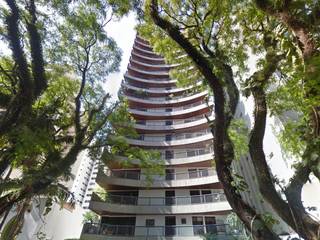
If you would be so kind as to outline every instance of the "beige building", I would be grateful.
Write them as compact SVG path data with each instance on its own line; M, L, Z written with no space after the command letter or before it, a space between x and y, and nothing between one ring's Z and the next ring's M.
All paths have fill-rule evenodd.
M180 89L176 85L176 80L170 79L169 71L172 66L166 64L161 56L155 54L147 42L139 37L136 37L132 51L129 65L122 86L122 91L129 103L129 110L136 121L135 127L140 136L135 139L128 139L129 144L147 149L159 150L165 166L165 174L154 176L151 185L147 182L144 170L140 169L138 159L132 167L125 167L120 163L126 160L120 156L109 164L105 170L98 173L96 182L109 193L105 196L100 193L93 193L89 208L101 216L101 222L97 224L85 224L81 239L189 239L200 240L204 234L214 234L220 239L230 239L230 230L224 221L231 209L226 199L212 164L213 156L212 144L213 138L204 115L211 116L213 103L208 100L208 91L195 91L195 86Z

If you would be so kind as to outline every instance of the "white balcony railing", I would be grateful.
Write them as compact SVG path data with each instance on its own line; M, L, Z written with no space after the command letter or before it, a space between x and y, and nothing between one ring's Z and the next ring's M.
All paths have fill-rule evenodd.
M151 179L149 180L147 176L139 171L129 170L113 170L107 169L103 171L99 172L97 179L98 184L102 186L112 185L143 188L147 187L162 188L167 188L192 186L209 185L215 183L219 181L217 176L215 170L211 168L205 168L203 169L190 169L186 171L180 171L172 173L166 172L166 175L155 175L149 176Z
M181 111L186 110L197 107L203 105L211 106L213 105L213 101L210 101L208 102L204 100L194 103L185 105L181 107L167 108L130 108L130 110L134 110L138 111L154 113L172 113Z
M179 96L171 97L151 97L140 95L136 95L132 96L127 95L125 96L129 101L133 101L143 103L149 104L147 103L154 104L167 104L180 103L196 99L200 97L203 97L207 95L208 93L207 91L203 91L203 92L196 93L192 92L184 94Z
M192 169L185 171L179 171L172 173L166 173L165 175L161 176L162 175L157 175L151 176L151 180L152 182L163 181L167 180L168 181L180 180L191 179L196 179L208 177L216 175L216 171L212 168L205 168L203 169ZM135 180L146 180L147 176L139 172L130 170L116 170L104 169L104 173L107 177L114 178L119 178Z
M108 193L109 194L101 193L95 193L93 196L93 201L97 201L104 202L112 204L121 205L125 205L148 206L170 206L177 205L175 206L184 205L203 204L212 203L223 202L227 201L224 193L218 193L199 195L186 196L164 197L143 197L129 196L112 194ZM104 196L104 200L100 197Z
M179 236L187 237L188 236L197 236L207 234L222 236L224 240L229 239L237 239L233 237L238 236L238 238L241 234L240 230L230 228L229 225L223 224L190 225L152 226L119 225L88 223L86 223L83 228L82 233L82 237L84 234L93 235L113 236L130 237L144 237L143 239L148 239L146 237L151 237L155 236L159 237L164 236L170 237ZM228 236L231 238L224 238ZM131 238L129 239L136 239L136 238ZM143 238L137 238L138 240Z
M160 76L164 75L169 76L169 71L167 70L160 71L158 70L159 71L154 71L150 70L150 71L137 68L138 67L133 67L133 66L129 64L128 67L128 69L133 70L133 71L148 75L160 75Z
M127 79L129 79L145 83L160 84L172 84L177 82L177 80L173 80L168 78L169 79L146 79L139 77L132 76L127 73L123 76Z
M131 54L133 57L134 55L140 58L142 58L146 60L159 62L160 64L164 63L164 58L155 57L147 56L140 54L136 52L132 51Z

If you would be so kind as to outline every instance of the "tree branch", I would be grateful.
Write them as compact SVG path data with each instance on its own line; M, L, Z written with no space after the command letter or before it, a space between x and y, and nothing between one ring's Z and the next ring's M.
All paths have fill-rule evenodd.
M231 206L238 215L248 229L253 231L255 239L279 239L274 233L267 228L257 215L254 209L244 202L233 185L232 184L233 179L230 170L230 165L232 161L225 159L225 154L229 154L231 153L224 150L225 144L228 144L232 151L232 147L228 141L225 120L224 105L225 107L225 99L221 81L213 72L213 64L205 57L182 35L177 26L165 19L161 18L158 12L158 4L157 0L151 0L151 3L149 13L154 23L166 32L173 40L177 42L180 46L189 56L202 74L207 80L214 93L215 107L215 127L211 129L214 134L214 148L216 167L219 179L223 186L227 198ZM261 224L259 229L255 228L251 229L252 223L255 219Z
M37 98L47 86L47 80L45 76L44 62L43 58L41 38L38 30L36 24L37 26L36 7L34 1L35 0L30 0L28 8L28 11L31 17L31 20L26 22L29 35L29 39L31 52L32 66L32 71L34 82L34 97Z

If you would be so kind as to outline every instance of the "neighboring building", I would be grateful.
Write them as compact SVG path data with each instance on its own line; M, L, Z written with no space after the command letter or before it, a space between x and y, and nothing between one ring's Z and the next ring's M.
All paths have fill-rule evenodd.
M192 91L195 87L177 88L175 80L170 79L169 72L171 66L166 65L162 57L154 53L148 43L140 37L136 37L122 90L129 103L129 111L136 120L135 128L139 134L139 139L128 139L129 144L147 149L159 150L165 165L165 176L155 175L151 184L146 181L144 170L139 168L139 161L129 168L121 164L124 159L120 157L111 162L104 171L98 173L97 182L107 193L93 193L89 208L101 216L101 223L88 223L84 226L81 239L89 240L98 239L184 239L200 240L202 234L215 234L220 239L228 239L229 227L224 224L226 216L230 213L231 208L226 199L212 164L213 160L212 137L205 115L212 117L212 110L213 102L208 101L208 91Z
M97 163L88 158L86 153L82 152L75 163L72 167L71 172L74 177L67 182L63 183L69 190L73 194L68 197L66 194L66 205L65 203L62 209L58 203L53 203L52 210L46 215L44 215L45 205L46 200L45 197L34 198L32 204L31 210L25 214L25 221L21 233L18 235L17 240L32 240L41 239L41 236L45 236L45 239L56 240L61 240L69 238L78 238L81 232L83 216L82 216L85 212L95 184L95 178L97 174ZM6 219L10 220L15 213L13 209ZM15 177L22 173L15 171L10 175Z
M70 200L73 197L77 204L82 208L87 209L91 198L91 195L94 189L96 183L95 182L97 176L98 170L98 162L93 160L89 158L87 152L82 152L78 158L82 160L76 162L72 167L72 172L76 173L75 177L72 181L67 184L73 196L70 196Z

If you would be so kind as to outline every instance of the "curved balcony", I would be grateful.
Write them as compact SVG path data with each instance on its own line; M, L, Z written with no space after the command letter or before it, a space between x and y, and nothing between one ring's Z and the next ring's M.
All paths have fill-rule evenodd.
M140 187L144 188L148 187L159 188L170 188L174 187L195 186L217 183L218 180L215 169L209 168L207 169L199 169L191 171L181 171L169 174L168 173L164 176L153 176L150 183L145 175L135 171L125 170L112 170L106 169L98 174L97 180L98 184L102 186L109 185L114 185L132 187Z
M223 224L190 225L159 226L151 226L149 227L145 226L123 225L97 224L99 223L85 223L82 232L81 239L94 240L114 239L133 240L163 240L167 237L181 240L183 239L198 240L203 238L200 236L209 233L212 235L216 235L215 239L220 240L228 240L235 239L241 235L241 231L229 228L229 225Z
M145 47L150 49L151 50L152 50L152 46L151 48L150 44L146 43L146 41L138 37L137 37L134 42L139 44Z
M207 102L202 102L189 105L184 107L182 110L166 111L166 109L157 109L157 111L156 111L152 109L135 109L131 108L130 107L129 112L137 117L137 119L146 119L167 120L177 118L177 117L182 118L188 118L197 115L199 115L207 113L209 109L213 106L213 102L209 100L208 104Z
M165 64L165 62L164 58L158 58L150 57L140 54L136 52L132 51L131 54L132 58L139 60L141 62L148 63L152 63L156 65L160 65Z
M143 139L136 139L126 138L127 142L132 145L141 146L167 147L180 146L186 145L213 140L213 136L210 130L208 129L206 130L198 133L182 134L159 136L155 136L141 135L140 137L144 136L143 137Z
M141 55L144 55L151 58L156 58L163 59L163 57L157 54L152 51L147 50L140 48L136 45L133 45L133 49L132 52L136 52Z
M127 67L128 71L132 70L130 71L136 72L140 74L147 75L147 77L152 76L164 76L168 78L169 78L169 72L168 70L164 70L160 71L158 70L156 71L140 69L129 64L128 69ZM163 79L159 80L162 81L163 81Z
M187 87L181 88L173 87L175 88L153 88L139 87L133 86L125 82L122 82L122 88L126 88L131 90L140 92L144 92L150 95L161 95L165 96L167 95L181 93L185 91L193 88L202 84L201 82L197 82L195 85Z
M165 156L165 153L161 153L162 157L160 160L163 160L165 165L167 166L182 165L195 164L199 163L208 162L209 167L210 166L213 159L213 149L209 148L207 149L200 149L184 151L176 153L175 154L175 150L172 151L172 156ZM112 166L115 162L116 163L121 166L122 163L127 163L128 161L127 157L118 156L114 158L114 161L111 161L108 166ZM138 166L141 162L137 159L134 160L132 160L129 162Z
M166 165L174 165L189 164L193 164L202 162L206 162L206 161L210 162L212 161L214 157L213 156L213 152L209 153L203 154L200 154L195 156L189 157L188 156L179 158L166 159L165 162Z
M125 96L128 100L136 103L141 107L147 106L151 107L155 107L163 105L167 105L167 107L170 107L184 104L188 104L193 102L198 101L202 98L203 99L208 93L208 91L202 91L204 92L197 93L193 93L185 94L180 96L174 97L170 99L166 97L161 97L155 98L157 97L135 96L131 96L127 95Z
M144 68L145 67L152 70L162 69L167 71L176 66L178 66L178 64L160 64L154 65L156 64L150 64L136 60L137 59L130 58L130 64L134 67L140 67Z
M206 118L201 116L200 120L196 118L191 120L187 120L175 121L169 123L173 125L167 125L165 124L169 122L167 121L158 121L154 124L150 123L146 123L146 121L138 121L138 122L134 124L134 128L140 132L145 133L150 133L154 132L159 133L164 132L172 132L182 130L200 129L206 127L208 127L208 122ZM208 119L212 121L215 118L211 115ZM144 124L141 123L143 122Z
M199 195L175 197L139 197L116 195L106 195L93 193L89 208L94 211L99 212L121 213L128 214L194 214L230 211L231 208L226 199L225 195L222 193L218 193L203 195ZM102 195L104 199L101 198Z
M150 51L154 50L153 49L152 46L151 46L148 44L142 42L138 40L137 41L137 37L134 42L134 45L140 47L138 48L144 49Z
M127 73L123 76L127 79L130 80L138 81L139 82L146 83L152 85L150 84L160 85L158 86L164 85L171 84L171 85L176 83L177 81L178 80L173 80L169 79L165 80L161 79L146 79L139 77L132 76Z

